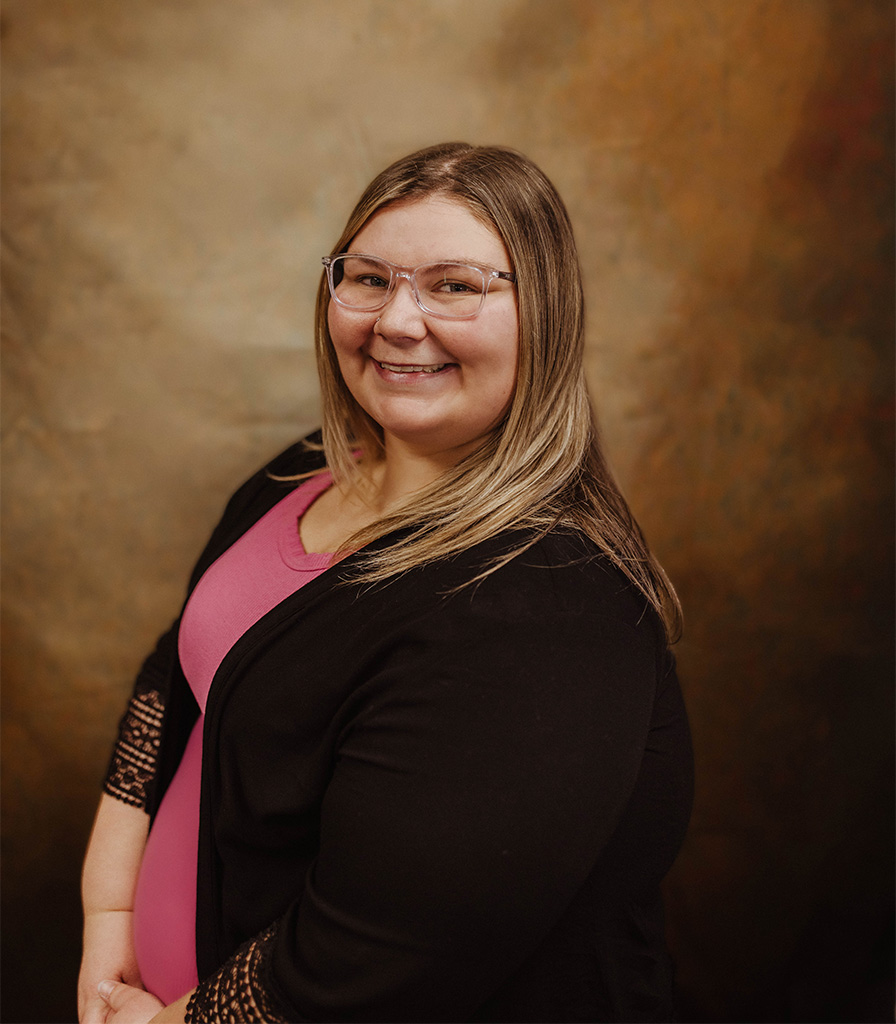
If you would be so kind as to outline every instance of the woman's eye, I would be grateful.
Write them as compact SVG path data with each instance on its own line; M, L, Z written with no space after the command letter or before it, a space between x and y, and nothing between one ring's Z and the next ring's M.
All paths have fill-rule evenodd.
M369 274L361 275L356 278L357 283L367 287L382 289L388 287L388 281L377 275Z
M481 275L462 270L458 272L452 271L448 273L443 273L437 278L430 282L428 291L449 295L479 294L482 290L483 284Z
M470 284L460 281L452 281L446 280L439 283L437 290L453 294L474 292L475 290Z

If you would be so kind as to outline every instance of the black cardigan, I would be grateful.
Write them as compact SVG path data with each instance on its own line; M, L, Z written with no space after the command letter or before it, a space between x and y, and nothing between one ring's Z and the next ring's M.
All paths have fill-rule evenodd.
M200 990L192 1005L193 1019L321 1021L626 1021L671 1019L671 971L664 943L659 885L682 843L692 801L692 754L680 691L658 621L628 581L582 537L556 531L474 586L456 590L520 537L506 535L378 586L348 583L356 558L342 561L278 605L240 639L224 659L211 686L205 720L198 879L197 944ZM176 657L176 623L144 665L132 701L156 707L164 726L156 764L141 777L149 812L156 812L198 711ZM263 470L236 492L193 573L191 590L205 568L287 492ZM266 468L278 475L308 471L321 458L296 444ZM137 804L142 796L122 785L122 745L128 742L127 714L106 791Z

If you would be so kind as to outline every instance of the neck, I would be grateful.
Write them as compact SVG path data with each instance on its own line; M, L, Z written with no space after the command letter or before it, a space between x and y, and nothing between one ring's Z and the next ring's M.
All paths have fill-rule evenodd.
M474 446L435 452L418 450L395 439L386 437L385 458L369 467L366 477L370 488L369 504L380 514L386 514L408 500L413 494L426 488L463 458Z

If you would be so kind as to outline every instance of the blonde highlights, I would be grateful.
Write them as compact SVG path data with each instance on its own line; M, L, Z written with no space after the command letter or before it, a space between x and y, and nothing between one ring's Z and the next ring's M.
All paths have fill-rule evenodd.
M680 633L680 608L673 587L649 549L603 458L583 372L584 298L575 241L566 208L548 178L522 154L508 148L450 143L427 148L397 161L376 177L362 195L330 255L342 254L373 214L389 205L440 194L460 202L499 235L509 253L517 280L519 327L519 362L516 389L506 416L476 450L407 503L356 534L346 546L355 551L392 532L403 530L400 540L362 556L359 572L364 581L384 580L429 561L451 555L511 529L529 530L529 537L494 564L483 567L483 576L518 554L552 528L575 530L590 538L635 585L659 614L672 640ZM360 448L366 459L379 460L384 456L382 431L352 397L342 378L328 327L329 292L323 274L316 308L316 350L323 397L322 443L327 464L338 485L351 488L357 481L356 451Z

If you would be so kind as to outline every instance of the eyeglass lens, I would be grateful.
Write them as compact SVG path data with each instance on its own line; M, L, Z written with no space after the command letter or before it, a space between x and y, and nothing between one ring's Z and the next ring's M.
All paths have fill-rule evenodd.
M451 263L438 263L419 267L414 272L418 302L424 310L446 317L466 317L477 314L481 306L487 279L479 268L465 264ZM388 263L369 257L349 255L334 258L331 265L334 296L345 307L360 310L373 310L382 307L388 298L393 271Z

